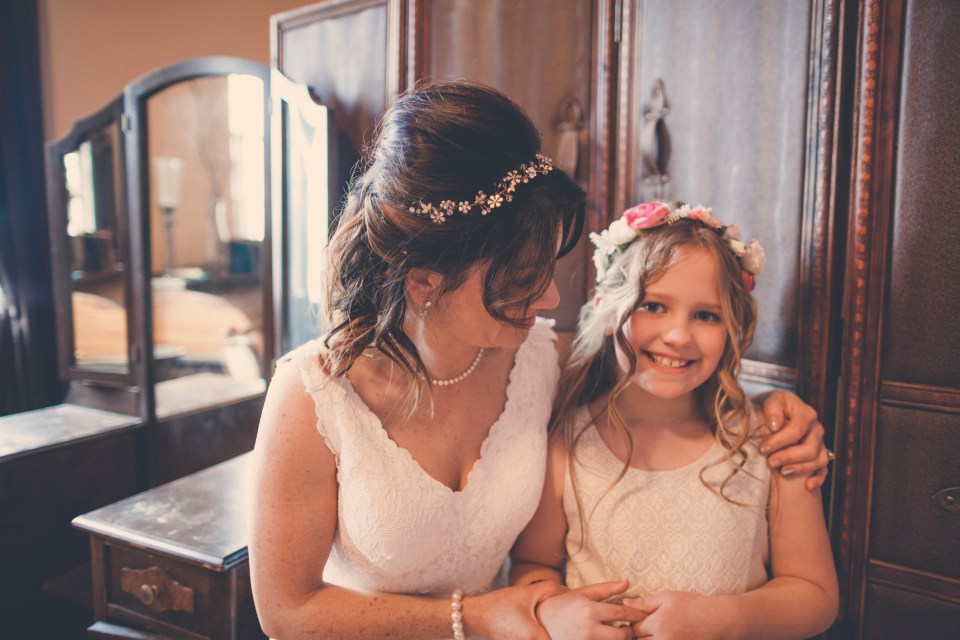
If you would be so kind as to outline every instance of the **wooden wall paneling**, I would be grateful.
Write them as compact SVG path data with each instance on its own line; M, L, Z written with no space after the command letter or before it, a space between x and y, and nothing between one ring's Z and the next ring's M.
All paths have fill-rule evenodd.
M833 533L842 596L840 619L834 637L845 637L858 632L864 608L870 520L871 480L874 474L874 442L876 434L878 377L878 347L880 338L888 231L892 205L894 149L902 26L903 3L896 1L890 3L864 2L860 4L857 64L855 129L850 221L848 230L845 296L842 383L838 399L837 441L842 444L838 460L841 471L835 481L838 487Z
M841 187L849 177L842 155L846 147L838 125L848 115L842 90L845 86L842 63L845 40L843 36L846 19L843 0L828 0L813 5L810 35L809 103L807 124L803 219L800 242L800 297L798 308L797 392L820 412L821 419L827 426L827 443L834 437L831 418L836 410L836 379L839 373L842 299L845 216L837 214L845 209L845 192Z
M960 43L954 35L960 27L960 4L937 0L930 2L908 2L905 7L899 128L896 151L896 196L891 227L889 297L891 301L885 320L881 372L883 380L943 388L960 389L960 341L955 338L960 308L960 261L952 258L960 252L960 227L956 208L960 193L960 110L956 106L960 96Z
M598 232L605 228L619 211L614 205L614 189L617 182L615 175L619 169L618 124L621 78L624 68L623 52L629 48L625 43L630 34L624 29L623 4L622 0L603 0L595 3L593 30L595 37L593 52L593 68L596 74L596 81L592 100L594 116L591 121L592 135L595 145L590 151L593 159L589 185L592 207L588 208L585 233ZM591 277L595 277L595 271L590 271Z
M887 638L922 638L926 640L949 640L955 637L957 627L956 606L940 600L926 598L918 592L907 592L891 588L879 581L871 581L867 589L868 601L866 622L859 636L850 635L838 636L845 639L857 637L873 640L881 640Z

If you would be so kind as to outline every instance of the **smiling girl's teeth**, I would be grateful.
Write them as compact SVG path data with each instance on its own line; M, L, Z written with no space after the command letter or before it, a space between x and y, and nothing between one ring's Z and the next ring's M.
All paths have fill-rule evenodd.
M654 362L661 366L672 368L681 368L687 366L690 361L681 360L677 360L650 353L649 355Z

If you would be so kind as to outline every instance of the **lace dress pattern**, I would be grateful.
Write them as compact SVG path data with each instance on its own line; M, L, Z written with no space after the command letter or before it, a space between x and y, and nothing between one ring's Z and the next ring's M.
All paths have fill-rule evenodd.
M428 474L407 451L390 439L376 415L363 403L346 378L330 379L318 366L319 342L312 342L293 351L280 361L291 361L299 367L305 387L315 401L318 430L337 459L338 521L334 542L323 573L324 581L357 590L447 596L458 586L470 595L490 589L513 543L538 506L544 478L546 454L546 428L559 374L554 333L546 321L538 321L517 351L509 378L504 409L489 431L463 491L454 491Z
M737 594L753 589L767 582L768 541L767 502L770 484L770 470L760 452L749 445L746 466L724 487L724 494L737 503L724 499L701 482L701 469L710 485L718 488L732 469L729 463L707 466L723 457L723 449L716 442L695 462L675 470L653 472L631 467L618 483L611 488L623 465L602 440L585 409L577 418L578 429L585 429L578 446L574 464L586 527L581 526L581 512L574 495L570 472L566 474L563 503L568 524L566 580L571 588L602 581L626 579L630 582L626 597L642 596L663 591L687 591L704 595Z

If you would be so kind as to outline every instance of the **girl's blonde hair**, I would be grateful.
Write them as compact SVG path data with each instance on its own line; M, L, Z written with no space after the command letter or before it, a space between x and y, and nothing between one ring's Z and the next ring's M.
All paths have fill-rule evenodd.
M716 231L695 220L681 219L671 224L647 230L616 257L597 286L594 300L588 301L580 311L578 331L558 389L550 425L551 437L562 437L568 453L568 465L581 515L583 511L578 491L574 463L577 453L577 443L584 430L576 431L575 411L607 393L607 422L626 444L628 462L632 454L634 443L624 420L617 408L615 400L630 384L637 367L637 357L622 328L644 300L648 285L658 279L690 249L706 249L718 263L722 323L728 338L718 366L705 383L696 390L698 409L727 455L711 465L731 460L736 468L723 482L717 491L722 495L730 479L743 468L748 455L745 446L751 436L752 407L738 379L743 355L752 342L756 324L756 305L744 281L739 261ZM629 369L622 373L617 360L616 344L629 363ZM626 462L608 490L621 480L630 466Z

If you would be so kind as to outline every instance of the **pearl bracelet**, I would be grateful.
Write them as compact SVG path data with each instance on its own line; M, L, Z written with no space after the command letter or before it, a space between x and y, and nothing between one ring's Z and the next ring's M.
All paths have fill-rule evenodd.
M453 635L454 640L465 640L465 635L463 630L462 615L462 600L464 596L464 591L460 588L456 588L451 595L451 616Z

